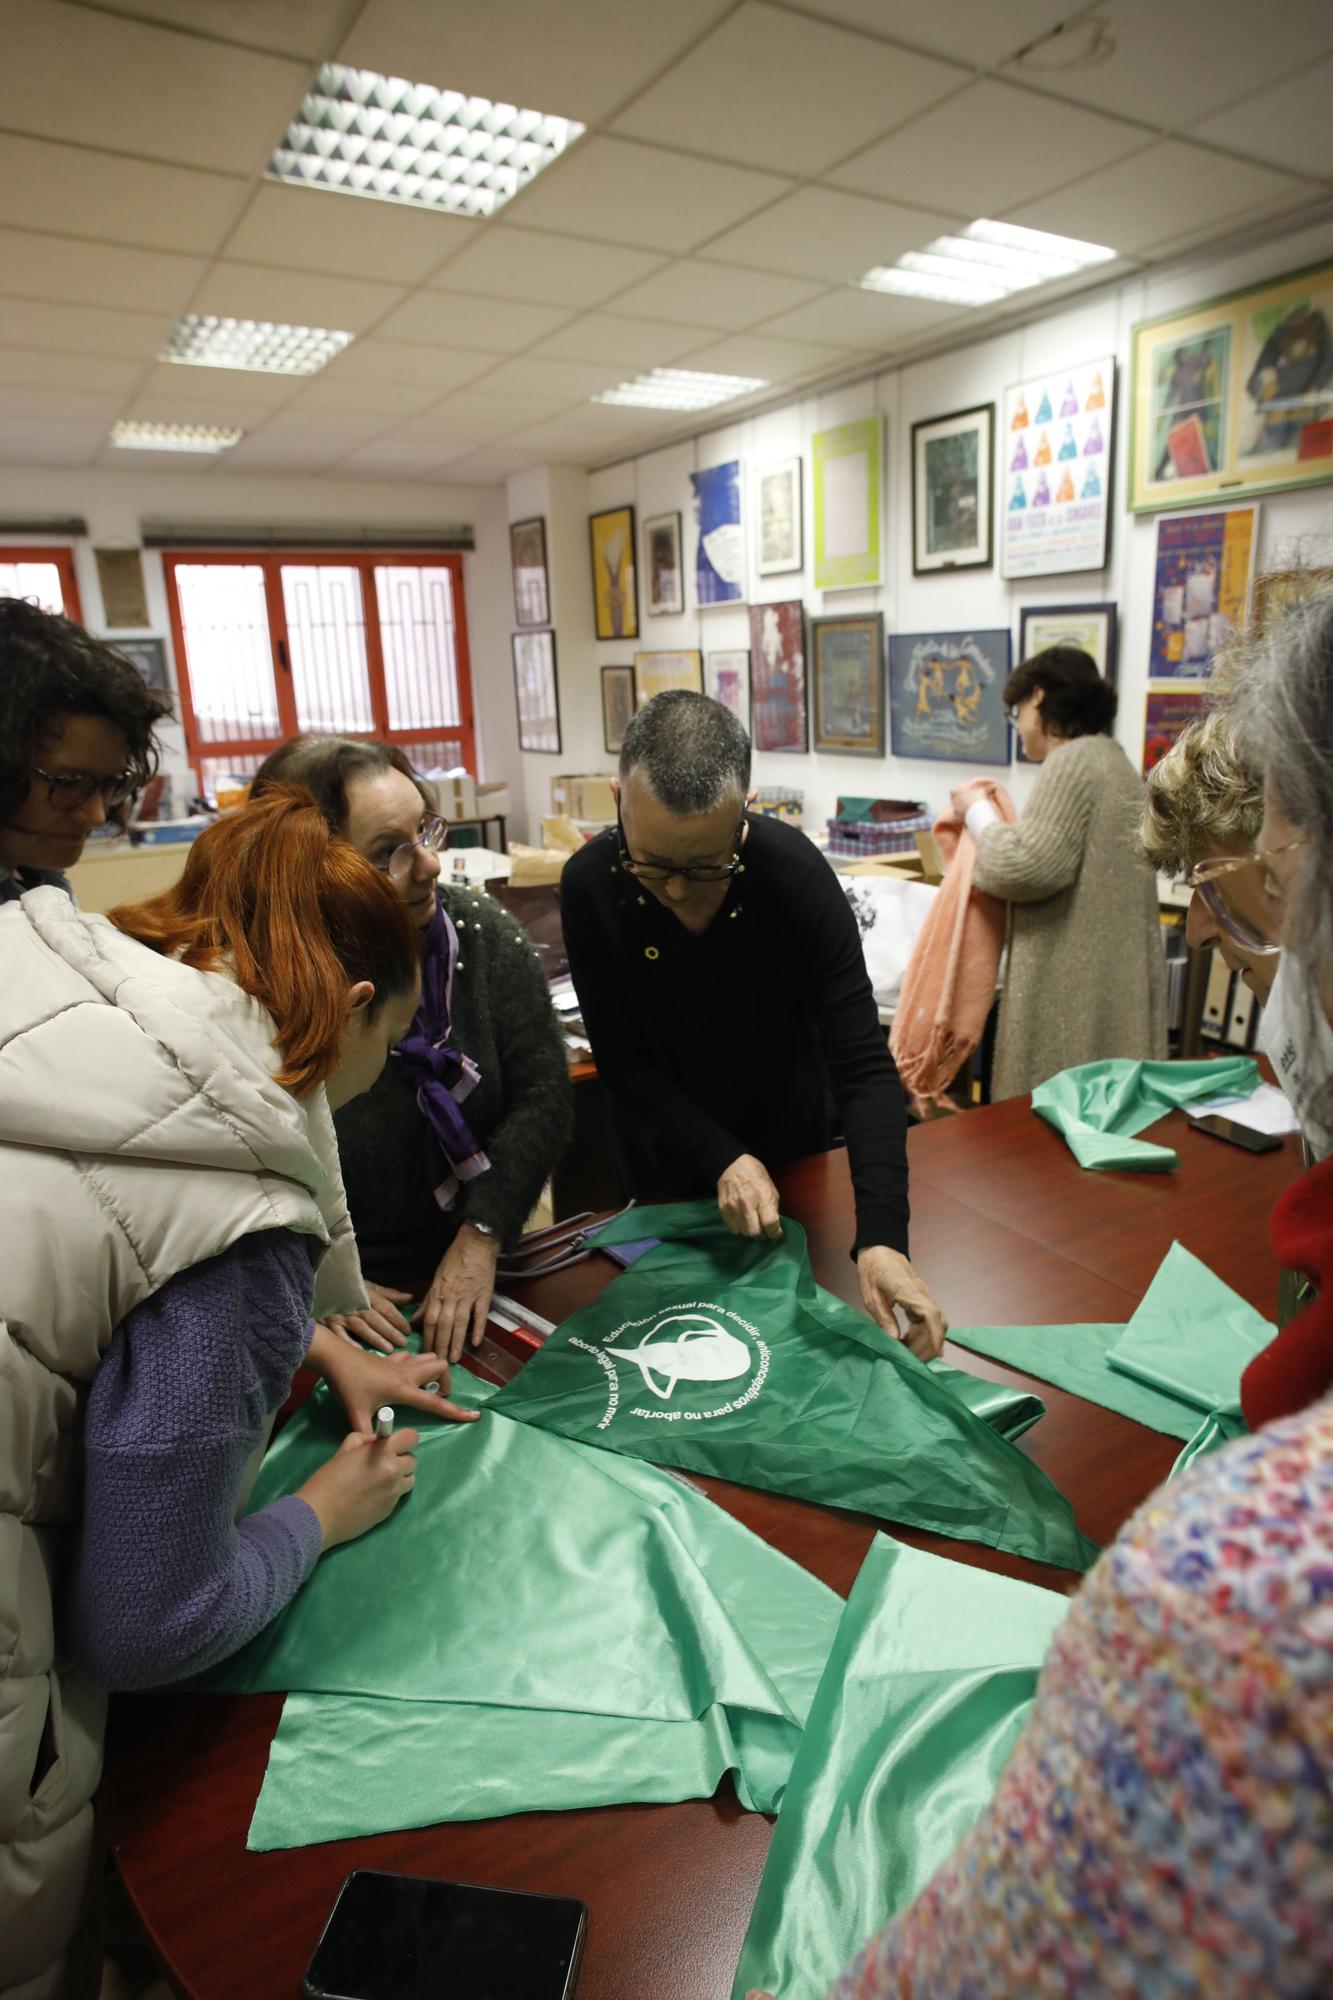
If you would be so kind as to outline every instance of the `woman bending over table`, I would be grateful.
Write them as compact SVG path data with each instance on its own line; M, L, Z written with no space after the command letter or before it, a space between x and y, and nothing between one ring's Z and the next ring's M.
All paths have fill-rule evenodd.
M573 1100L564 1041L539 960L523 930L482 890L439 883L440 857L448 832L397 746L335 737L293 738L270 755L255 778L252 799L277 781L299 783L316 798L330 827L387 877L415 925L423 971L421 1007L374 1087L336 1118L341 1168L373 1310L337 1324L382 1348L402 1344L409 1331L398 1307L413 1296L425 1295L420 1315L424 1346L456 1362L467 1338L482 1339L500 1249L518 1238L569 1138Z

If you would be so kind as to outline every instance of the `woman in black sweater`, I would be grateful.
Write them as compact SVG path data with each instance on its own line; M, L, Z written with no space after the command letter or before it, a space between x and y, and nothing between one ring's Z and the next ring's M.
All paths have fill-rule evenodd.
M381 1347L402 1344L408 1330L397 1305L424 1292L423 1343L455 1362L470 1331L474 1345L482 1337L500 1249L518 1237L569 1137L573 1095L562 1035L536 953L522 929L480 889L439 884L440 854L447 833L398 746L334 737L294 738L271 754L257 774L251 796L276 783L300 784L315 796L330 826L390 877L421 931L423 954L423 1007L373 1089L339 1113L335 1121L345 1185L372 1308L346 1322L351 1331Z

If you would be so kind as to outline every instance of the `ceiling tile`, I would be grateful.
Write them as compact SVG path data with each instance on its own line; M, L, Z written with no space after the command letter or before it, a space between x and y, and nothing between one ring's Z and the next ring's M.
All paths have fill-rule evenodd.
M320 440L340 443L344 450L351 450L393 429L395 420L380 414L337 413L317 410L304 410L293 404L271 415L263 427L262 436L269 440L285 439Z
M1243 163L1226 155L1181 142L1167 141L1032 203L1014 208L1005 219L1134 252L1172 239L1185 231L1207 228L1284 198L1299 199L1302 183L1275 171Z
M968 80L967 70L756 0L744 0L741 6L620 115L612 129L630 136L798 175L815 175L877 135L939 101Z
M483 225L469 218L441 215L404 204L265 181L256 190L251 203L226 244L226 256L233 261L339 275L349 273L402 286L416 284L451 253L462 248Z
M555 329L571 316L567 309L435 291L415 293L385 320L379 331L387 339L451 347L456 343L471 347L474 351L515 352Z
M107 427L17 417L0 419L0 462L45 466L62 465L89 465L105 444Z
M505 395L511 391L521 394L560 398L567 403L583 400L614 386L624 378L625 370L613 363L541 358L532 355L524 355L508 361L487 378L486 388L496 394Z
M137 395L123 411L125 418L152 423L175 423L231 427L254 431L273 414L272 406L244 400L242 391L234 397L223 398L191 395L188 379L182 382L180 395ZM204 372L175 367L171 372L178 377L187 378Z
M503 224L503 220L486 227L470 246L453 256L434 282L445 287L500 298L574 307L590 307L663 266L661 255L593 241L579 241Z
M766 321L761 331L784 338L809 340L857 349L882 351L892 343L912 339L926 329L963 317L955 306L869 292L846 285L806 305Z
M447 398L424 416L400 427L394 436L414 440L439 439L482 445L504 437L553 415L570 400L566 397L541 397L512 394L503 395L468 391Z
M242 403L262 407L267 412L292 400L300 389L304 378L254 371L160 362L147 371L137 386L140 398L188 407ZM212 417L200 421L216 421Z
M817 372L847 366L850 358L847 351L839 346L774 337L766 333L747 332L733 335L691 354L687 366L703 371L763 378L765 385L777 384Z
M512 449L530 449L559 460L579 463L620 450L631 451L669 426L681 424L681 413L654 413L641 410L589 405L585 410L563 414L516 435L508 441Z
M451 482L497 484L520 472L543 463L540 452L531 449L519 450L503 448L472 453L450 462L446 476Z
M1333 124L1328 113L1333 96L1333 58L1329 58L1203 121L1189 131L1191 138L1251 155L1296 172L1327 180L1333 178Z
M945 216L834 190L806 187L707 245L706 257L835 282L854 280L872 266L889 264L904 250L920 247L949 225Z
M124 407L124 396L116 391L96 393L90 391L59 388L0 387L0 418L7 420L29 420L35 424L52 418L58 422L109 427Z
M101 307L0 298L0 342L11 346L48 349L57 352L119 358L142 366L154 360L171 326L171 315L125 312Z
M820 283L687 259L675 263L615 298L615 312L726 330L738 329L819 296Z
M442 472L451 458L458 455L438 445L413 443L405 440L378 440L348 454L338 465L338 476L357 475L370 478L425 478Z
M439 381L428 383L373 383L332 376L327 370L322 372L285 407L294 413L327 413L333 416L370 416L398 420L429 408L450 385Z
M1333 51L1333 12L1325 0L1271 0L1260 18L1247 6L1219 6L1216 0L1172 0L1168 7L1155 0L1111 0L1097 9L1096 19L1103 22L1113 49L1106 60L1064 68L1037 68L1032 61L1016 66L1015 72L1061 96L1152 123L1174 133L1303 64Z
M228 454L165 454L161 451L119 447L112 445L104 434L101 449L93 463L100 469L112 470L121 473L139 471L153 475L187 472L192 476L211 473Z
M641 248L683 252L787 191L792 183L772 175L698 160L664 149L610 137L593 137L580 145L514 198L513 216L524 225L634 243Z
M53 352L44 347L30 349L0 345L0 386L15 388L47 388L89 393L128 394L135 386L142 371L136 362L110 356Z
M413 387L433 387L437 397L486 373L500 358L499 350L477 351L459 347L444 348L387 340L376 334L357 342L334 358L320 374L332 380Z
M592 124L604 121L728 11L730 0L674 0L670 8L612 0L577 0L577 4L554 6L547 0L494 0L479 9L459 5L423 6L420 0L368 0L340 52L340 60L417 81L471 92Z
M147 21L167 24L219 40L314 61L327 58L347 13L346 0L116 0L106 11ZM100 0L81 0L79 4L97 6Z
M205 268L201 258L151 250L88 242L76 244L66 237L0 228L0 287L6 294L30 299L77 302L177 314Z
M975 67L990 67L1061 24L1075 10L1071 0L990 0L964 7L940 5L940 0L805 0L807 11L860 28Z
M190 305L193 312L359 333L376 322L404 297L404 289L351 277L337 277L221 260L213 265Z
M270 436L261 432L245 438L217 460L220 469L231 472L311 474L321 472L346 453L348 446L336 439L310 436Z
M984 80L830 172L825 178L840 186L909 204L930 203L976 219L1063 186L1072 175L1091 172L1150 144L1153 133L1094 112L992 80Z
M6 128L148 158L250 175L262 168L303 94L308 80L308 64L240 49L187 34L66 5L63 0L8 0L3 30Z
M239 211L248 190L245 180L161 165L0 132L0 222L90 240L132 244L198 254L213 254Z
M667 364L715 337L713 328L620 317L609 313L588 313L546 338L533 351L536 355L609 363L627 373Z

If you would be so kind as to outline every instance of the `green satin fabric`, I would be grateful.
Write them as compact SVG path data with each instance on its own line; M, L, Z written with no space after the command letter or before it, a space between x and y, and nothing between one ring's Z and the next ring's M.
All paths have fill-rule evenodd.
M1221 1094L1248 1095L1258 1086L1258 1066L1251 1058L1237 1057L1199 1062L1136 1062L1120 1059L1100 1061L1065 1070L1038 1086L1032 1093L1032 1109L1063 1136L1081 1167L1092 1169L1171 1170L1180 1164L1173 1149L1139 1140L1132 1136L1171 1111Z
M1076 1530L1069 1504L1043 1472L962 1401L949 1384L860 1314L815 1286L800 1226L784 1219L781 1242L739 1238L726 1229L712 1201L631 1210L608 1227L599 1241L662 1239L590 1305L567 1320L491 1406L517 1420L631 1455L993 1546L1067 1568L1086 1569L1098 1551ZM670 1339L684 1314L709 1316L744 1348L736 1375L652 1383L632 1354L642 1340Z
M929 1363L930 1373L947 1388L973 1415L1012 1442L1036 1424L1045 1413L1045 1406L1036 1394L997 1383L942 1362Z
M790 2000L819 2000L866 1939L917 1896L975 1822L992 1795L1034 1695L1041 1661L1069 1605L1064 1597L904 1547L880 1535L872 1545L847 1604L790 1778L736 1975L733 2000L757 1988Z
M1209 1412L1198 1426L1175 1461L1168 1475L1168 1480L1176 1478L1195 1463L1236 1439L1247 1434L1247 1427L1239 1402Z

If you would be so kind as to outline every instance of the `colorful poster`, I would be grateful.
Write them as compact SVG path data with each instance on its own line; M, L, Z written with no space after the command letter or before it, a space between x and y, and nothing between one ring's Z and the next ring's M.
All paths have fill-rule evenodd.
M1010 728L1003 704L1003 690L1011 669L1011 648L1008 630L930 635L892 635L889 642L889 678L892 751L897 756L935 761L1008 766L1010 759Z
M875 586L882 581L881 538L882 418L877 414L816 434L812 440L814 557L814 587L823 590Z
M747 650L729 650L708 654L705 667L705 692L730 710L748 732L750 727L750 656Z
M1205 712L1209 698L1206 691L1180 689L1165 691L1150 689L1147 696L1145 723L1143 769L1146 775L1168 752L1185 729Z
M753 738L755 750L806 753L808 741L804 611L800 599L750 607Z
M696 593L699 606L738 602L744 599L744 550L741 495L741 466L738 459L690 474L698 539L696 558Z
M1006 390L999 444L1002 570L1005 579L1103 569L1108 561L1116 383L1114 358L1109 356L1075 367L1056 368Z
M1211 676L1213 658L1233 628L1245 622L1257 541L1258 506L1250 506L1198 514L1164 516L1158 524L1149 680L1204 681Z

